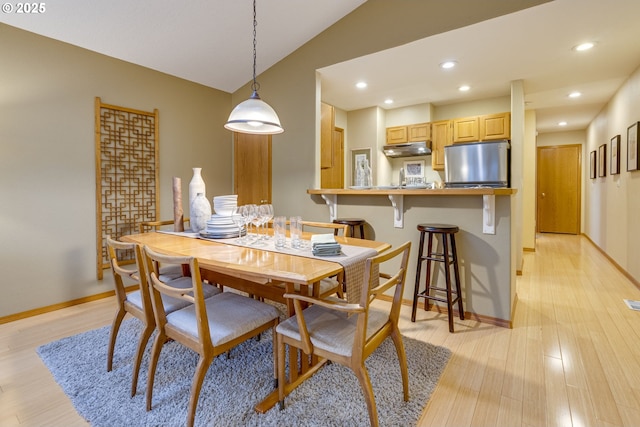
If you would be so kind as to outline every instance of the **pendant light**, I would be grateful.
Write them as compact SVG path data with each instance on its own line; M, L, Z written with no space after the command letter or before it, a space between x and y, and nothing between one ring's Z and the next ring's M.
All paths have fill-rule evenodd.
M253 93L249 99L237 105L231 113L227 122L224 126L225 128L236 132L254 134L278 134L284 131L277 115L273 108L259 98L258 92L259 86L256 80L256 28L257 24L256 17L256 0L253 0L253 81L251 86Z

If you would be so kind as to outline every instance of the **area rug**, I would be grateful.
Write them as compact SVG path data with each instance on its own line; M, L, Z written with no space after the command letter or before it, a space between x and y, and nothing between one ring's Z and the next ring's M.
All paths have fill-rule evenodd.
M198 358L197 354L174 342L167 343L161 353L155 382L152 411L145 411L145 392L150 342L141 369L137 394L130 399L130 386L133 355L142 325L136 318L123 321L116 345L112 372L106 372L106 360L109 326L62 339L39 347L38 353L81 416L95 427L132 426L183 426L186 421L186 411L192 378ZM253 339L233 349L230 358L222 355L213 361L206 376L197 408L195 425L201 426L367 426L369 422L366 405L353 371L336 364L328 364L287 397L285 409L281 411L277 405L265 414L255 413L254 406L272 391L272 341L269 333L259 341ZM448 349L404 337L410 380L410 402L403 402L402 387L397 358L391 339L387 339L366 362L373 386L381 426L406 426L415 425L450 356Z

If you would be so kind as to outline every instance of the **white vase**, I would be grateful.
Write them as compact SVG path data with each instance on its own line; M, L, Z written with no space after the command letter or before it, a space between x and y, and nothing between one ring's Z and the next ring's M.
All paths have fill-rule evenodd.
M190 210L189 215L190 219L193 215L191 211L191 206L198 193L202 193L206 200L206 188L205 183L201 175L201 168L193 168L193 176L189 184L189 208Z
M207 221L212 217L212 210L211 205L206 197L201 192L196 195L190 207L190 227L193 232L199 232L206 229L207 225Z

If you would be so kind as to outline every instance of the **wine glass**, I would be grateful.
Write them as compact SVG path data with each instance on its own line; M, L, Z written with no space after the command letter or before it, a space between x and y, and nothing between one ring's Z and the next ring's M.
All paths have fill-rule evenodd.
M244 215L248 225L253 223L257 215L257 206L254 204L248 204L246 205L245 206L245 215Z
M262 240L266 240L270 238L267 233L266 225L269 221L273 219L274 215L273 206L270 204L264 204L260 206L260 214L262 218L262 222L264 230Z
M242 229L245 224L245 220L243 216L242 208L244 208L241 206L236 206L233 211L231 217L231 218L233 222L238 228L238 241L242 241Z
M261 211L261 207L257 205L252 205L252 208L254 212L254 214L252 217L252 222L256 231L256 239L254 243L258 243L261 239L260 232L260 226L262 225L264 217L262 215Z

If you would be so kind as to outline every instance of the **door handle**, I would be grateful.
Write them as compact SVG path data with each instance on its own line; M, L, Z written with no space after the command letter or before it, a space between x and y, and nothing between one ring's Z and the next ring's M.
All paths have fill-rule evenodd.
M544 198L545 198L546 194L543 192L542 194L541 192L541 197Z

